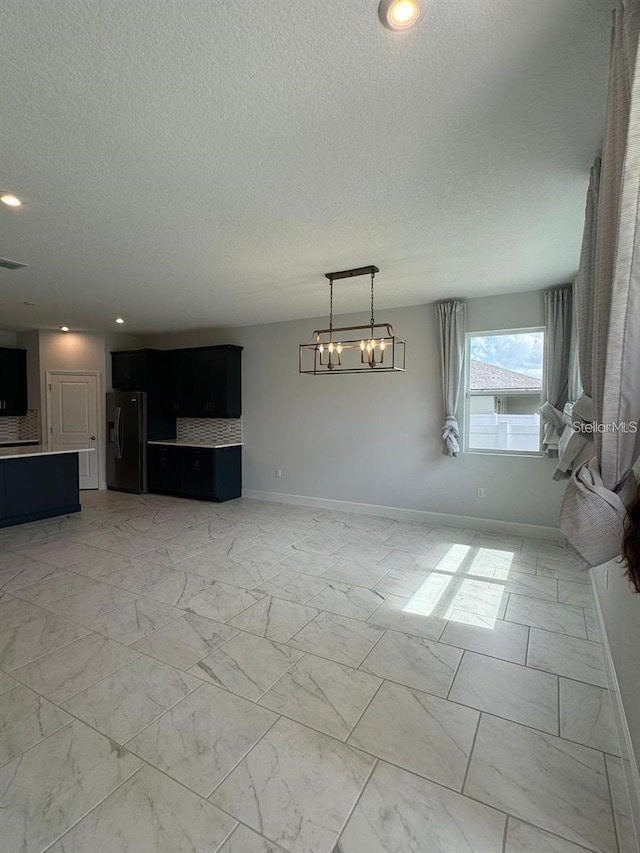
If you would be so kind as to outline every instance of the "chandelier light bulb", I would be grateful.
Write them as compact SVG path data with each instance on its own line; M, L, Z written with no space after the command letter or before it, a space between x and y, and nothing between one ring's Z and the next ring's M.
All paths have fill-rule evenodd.
M22 202L17 196L9 192L5 192L0 195L0 199L6 206L13 207L22 207Z
M388 29L395 31L404 31L409 29L417 23L421 15L421 8L418 0L381 0L378 11L379 17L382 24Z

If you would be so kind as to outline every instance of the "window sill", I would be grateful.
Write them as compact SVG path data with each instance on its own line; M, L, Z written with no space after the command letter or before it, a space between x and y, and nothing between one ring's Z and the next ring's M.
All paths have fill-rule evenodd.
M546 458L544 453L540 451L509 451L484 449L466 449L461 452L467 455L496 456L504 457L502 456L521 458Z

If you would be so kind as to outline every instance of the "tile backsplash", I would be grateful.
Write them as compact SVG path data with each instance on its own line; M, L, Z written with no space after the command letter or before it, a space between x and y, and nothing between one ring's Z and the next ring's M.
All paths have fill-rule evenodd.
M232 442L243 442L242 418L235 419L213 418L202 419L198 418L177 418L177 439L183 441L193 441L212 442L228 440Z
M4 443L10 441L37 441L40 439L39 430L39 414L38 410L29 410L25 416L9 416L0 418L0 443Z

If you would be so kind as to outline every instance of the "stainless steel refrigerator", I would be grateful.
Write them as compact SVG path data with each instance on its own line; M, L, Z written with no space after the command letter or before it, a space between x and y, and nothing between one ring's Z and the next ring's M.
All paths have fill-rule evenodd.
M146 393L138 391L114 391L107 394L106 408L107 414L107 488L134 493L142 493L147 491L146 463L147 449L147 408Z

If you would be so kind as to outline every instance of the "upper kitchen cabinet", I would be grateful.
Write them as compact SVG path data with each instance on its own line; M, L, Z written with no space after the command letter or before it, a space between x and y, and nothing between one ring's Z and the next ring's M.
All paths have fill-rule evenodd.
M0 416L22 416L26 414L28 405L27 398L27 370L26 363L27 351L22 349L0 348Z
M210 418L237 418L241 416L241 357L242 347L230 345L171 350L172 374L172 408L177 417Z
M117 390L148 390L150 385L158 381L162 372L162 359L164 354L161 350L147 349L126 351L116 351L111 353L112 359L112 387Z

